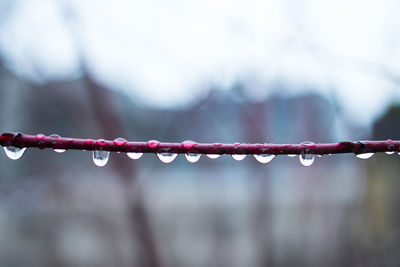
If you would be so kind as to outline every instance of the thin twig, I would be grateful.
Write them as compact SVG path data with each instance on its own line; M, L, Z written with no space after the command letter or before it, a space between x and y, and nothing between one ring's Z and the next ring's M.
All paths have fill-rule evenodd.
M103 140L83 139L45 136L41 134L35 135L30 135L18 133L3 133L0 137L0 145L4 146L27 147L62 149L85 150L102 150L114 152L131 152L154 153L161 153L165 152L172 153L188 153L211 154L301 154L305 153L322 155L327 154L353 153L357 154L375 152L399 151L400 147L400 141L387 140L383 141L345 141L337 143L301 144L248 144L238 143L232 144L187 142L179 143L170 143L154 141L142 142L130 142L111 140Z

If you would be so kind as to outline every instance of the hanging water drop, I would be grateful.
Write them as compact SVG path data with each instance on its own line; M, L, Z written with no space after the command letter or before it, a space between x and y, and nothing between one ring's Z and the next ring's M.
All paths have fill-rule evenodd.
M57 148L53 150L58 153L62 153L66 151L66 149L61 149ZM57 134L52 134L48 137L56 138L60 138L61 137Z
M394 151L386 151L385 153L389 155L394 154Z
M300 155L299 156L300 161L303 166L307 166L307 167L312 165L314 161L315 157L315 155L311 154L304 154L304 153Z
M113 143L118 146L122 146L126 144L127 142L127 140L123 138L117 138L113 140Z
M295 154L289 154L286 156L291 157L295 157L297 155Z
M373 156L375 154L371 152L370 153L366 153L356 154L356 158L357 157L361 159L367 159Z
M216 159L220 157L222 155L218 154L206 154L206 156L212 159Z
M19 159L22 156L26 149L26 147L22 148L20 148L13 146L5 146L3 148L6 154L10 159L15 160Z
M246 154L232 154L232 158L238 161L239 161L243 160L246 156Z
M157 156L160 160L161 161L165 163L170 163L176 158L178 154L174 153L162 152L161 153L157 153Z
M275 156L274 154L255 154L254 157L257 158L255 159L261 163L267 163L271 161Z
M144 153L138 152L128 152L127 155L128 157L135 160L140 158L143 154Z
M190 162L193 163L197 162L200 159L201 155L202 154L188 153L186 154L185 155L186 159Z
M108 161L110 152L108 151L99 150L95 150L94 152L93 150L93 160L96 166L102 167L106 165Z

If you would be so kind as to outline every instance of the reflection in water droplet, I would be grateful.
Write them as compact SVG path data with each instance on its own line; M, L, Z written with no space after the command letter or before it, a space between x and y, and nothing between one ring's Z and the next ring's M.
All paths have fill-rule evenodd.
M93 160L96 166L102 167L106 165L108 161L110 152L108 151L99 150L95 150L94 152L93 150Z
M267 163L271 161L275 156L274 154L262 154L256 155L255 153L254 157L257 158L255 159L261 163Z
M373 156L375 154L373 153L362 153L360 154L356 154L356 158L357 157L361 159L367 159Z
M289 154L286 156L291 157L295 157L297 155L295 154Z
M185 154L186 159L190 162L193 163L197 162L200 159L201 155L202 154L189 153L187 154Z
M154 149L158 147L160 143L159 141L155 140L151 140L147 142L147 146L152 149Z
M26 147L24 148L20 148L12 146L5 146L3 148L6 154L10 159L15 160L19 159L22 156L26 149Z
M138 152L128 152L127 155L129 158L134 159L139 159L143 154L144 153Z
M246 156L246 154L232 154L232 158L238 161L239 161L243 160Z
M58 153L62 153L66 151L66 149L54 149L54 151ZM60 138L61 137L57 134L52 134L48 137L56 138Z
M390 155L395 153L393 152L395 151L386 151L385 153Z
M163 152L161 153L157 153L157 156L160 160L161 161L165 163L170 163L176 158L178 154L174 153Z
M197 143L191 140L187 140L183 142L182 141L182 145L185 149L189 149L188 150L194 147L194 145L198 144Z
M126 144L127 142L127 140L123 138L117 138L113 140L113 143L118 146L122 146Z
M222 155L218 154L206 154L206 156L212 159L216 159L220 157Z
M299 157L300 161L303 166L307 166L307 167L312 165L314 161L315 157L315 155L311 154L303 154L299 155Z

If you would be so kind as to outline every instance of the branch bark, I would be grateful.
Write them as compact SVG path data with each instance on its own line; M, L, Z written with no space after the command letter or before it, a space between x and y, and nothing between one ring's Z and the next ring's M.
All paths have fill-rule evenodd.
M141 142L124 142L98 139L100 140L57 137L53 137L41 135L30 135L18 133L3 133L0 137L0 145L5 146L28 147L62 149L85 150L104 150L114 152L168 153L174 153L183 154L188 153L211 154L272 154L276 155L283 154L316 154L320 155L327 154L353 153L357 154L375 152L399 151L400 147L400 141L387 140L375 141L344 141L336 143L302 144L241 144L237 143L233 144L209 143L189 143L185 142L181 143L168 143L155 141Z

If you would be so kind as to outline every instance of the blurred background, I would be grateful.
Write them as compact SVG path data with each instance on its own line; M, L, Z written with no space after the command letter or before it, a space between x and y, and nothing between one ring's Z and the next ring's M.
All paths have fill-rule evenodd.
M400 139L400 2L395 0L309 1L292 0L204 1L58 0L0 0L0 132L42 133L81 138L124 138L137 141L157 140L164 141L295 143L309 140L315 142L335 142L345 140ZM311 167L302 167L297 157L278 156L269 164L259 164L251 155L239 162L226 155L214 160L204 156L195 164L190 163L181 155L171 164L163 164L152 153L133 161L125 155L112 153L109 163L103 169L95 166L88 151L70 151L60 154L50 150L28 149L20 160L13 161L0 154L0 266L147 266L151 267L194 266L400 266L400 194L400 155L375 154L370 160L361 160L350 154L318 157Z

